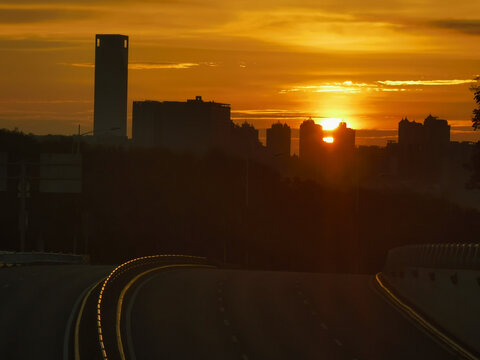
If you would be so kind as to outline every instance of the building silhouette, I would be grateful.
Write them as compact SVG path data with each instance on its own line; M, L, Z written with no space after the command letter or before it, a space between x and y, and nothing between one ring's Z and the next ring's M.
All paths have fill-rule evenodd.
M423 125L414 121L410 121L406 118L401 120L398 127L398 140L399 146L403 149L413 150L416 149L428 149L435 148L437 149L443 147L448 146L450 142L450 130L451 128L447 121L431 115L429 115L424 121Z
M160 102L156 101L134 101L133 105L132 126L132 133L133 141L136 146L152 147L159 146L175 151L191 151L197 153L201 153L213 148L226 148L230 142L233 124L230 118L230 106L226 104L204 101L200 95L195 98L185 102L169 101Z
M282 125L279 121L278 123L272 124L271 128L266 130L266 146L268 151L275 156L279 155L286 156L290 156L291 140L291 131L290 127L286 123Z
M427 147L441 147L448 146L450 142L450 126L447 121L431 115L431 114L424 120L424 142Z
M332 131L332 135L334 139L333 147L338 150L349 151L353 151L355 148L355 137L356 133L354 129L348 128L346 122L340 122L337 128Z
M398 142L400 146L406 149L418 149L422 148L424 140L424 129L422 124L414 121L409 121L406 117L400 121L398 127Z
M128 36L108 34L97 34L95 44L95 73L94 106L94 136L105 138L126 138L127 134L127 96L128 74L128 53L129 43Z
M422 124L407 119L403 119L399 122L398 131L398 168L401 175L405 177L420 179L422 181L428 181L433 182L440 178L445 170L449 155L450 147L450 126L447 121L431 115L429 115Z
M318 161L321 155L322 150L323 146L323 129L321 125L317 124L310 118L310 119L304 121L300 126L299 137L300 135L299 144L299 157L303 160L309 162L314 162Z

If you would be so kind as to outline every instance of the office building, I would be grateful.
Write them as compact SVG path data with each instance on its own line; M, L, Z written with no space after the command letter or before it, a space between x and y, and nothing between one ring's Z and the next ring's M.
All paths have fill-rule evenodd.
M158 146L167 148L173 151L191 151L197 153L202 153L209 149L216 148L226 148L229 144L233 124L230 118L230 105L203 101L201 95L185 102L167 101L162 102L156 101L137 101L133 102L132 133L134 145L147 147Z
M127 96L128 74L128 55L129 43L128 36L107 34L96 35L95 48L95 71L94 116L94 136L105 138L127 138Z
M313 162L318 161L321 155L322 150L323 146L323 130L322 126L317 124L310 118L310 119L304 121L300 126L300 132L299 157L303 160L309 162Z
M335 149L343 150L347 151L350 150L354 150L355 146L355 135L356 133L354 129L348 128L346 122L340 122L337 128L332 131L332 133L334 140L333 144Z
M266 146L268 151L275 156L280 156L278 155L286 156L290 156L291 138L291 131L290 127L286 123L282 125L279 121L278 123L272 124L271 128L266 130Z

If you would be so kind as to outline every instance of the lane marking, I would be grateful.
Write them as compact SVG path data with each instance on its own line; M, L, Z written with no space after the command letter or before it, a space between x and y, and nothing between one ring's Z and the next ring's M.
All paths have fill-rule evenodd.
M340 347L344 345L342 343L339 339L335 338L334 341L337 345L338 346Z
M412 308L397 297L382 281L380 277L382 273L376 273L375 278L377 283L381 288L389 297L393 303L395 305L402 310L409 316L416 321L423 327L432 334L449 346L455 351L467 359L472 360L479 360L479 358L474 355L466 349L435 327L431 324Z
M162 269L171 268L185 267L196 268L214 268L213 266L198 264L173 264L171 265L165 265L153 268L145 271L137 275L127 283L127 284L122 290L119 297L117 304L116 329L117 345L121 360L126 360L123 343L121 336L121 329L122 307L124 299L126 293L135 282L142 277L148 274Z
M103 282L106 277L98 281L89 287L85 289L77 300L77 302L82 299L82 300L75 324L74 339L74 360L80 360L80 348L79 344L80 328L81 321L86 303L89 297L95 288L102 282ZM64 350L64 360L69 359L68 353L68 349ZM76 302L72 314L74 313L75 309L78 305Z

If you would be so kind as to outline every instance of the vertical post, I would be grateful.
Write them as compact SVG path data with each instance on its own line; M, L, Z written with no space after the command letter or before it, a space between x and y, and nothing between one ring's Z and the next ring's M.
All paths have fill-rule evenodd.
M18 195L20 199L19 225L20 235L20 251L23 252L25 251L25 244L27 225L26 199L27 193L26 167L25 161L21 161L21 171L19 185L19 193Z
M78 128L77 141L77 149L76 153L78 154L80 151L80 142L81 130L80 125L79 123Z

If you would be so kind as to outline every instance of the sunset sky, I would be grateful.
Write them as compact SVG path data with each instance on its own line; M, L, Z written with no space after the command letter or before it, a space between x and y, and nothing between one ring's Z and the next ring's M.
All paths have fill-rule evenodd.
M397 122L404 116L420 122L430 113L448 120L452 126L452 140L479 140L480 135L471 131L470 118L474 104L469 89L480 68L480 0L420 0L178 0L153 1L33 0L0 1L0 127L15 128L28 132L73 134L79 123L85 132L93 127L94 39L96 33L118 33L130 36L129 121L132 100L184 100L200 95L205 99L231 104L233 121L249 121L262 130L277 120L286 121L295 129L309 115L320 123L323 118L341 118L357 130L357 144L385 144L388 139L396 139Z

